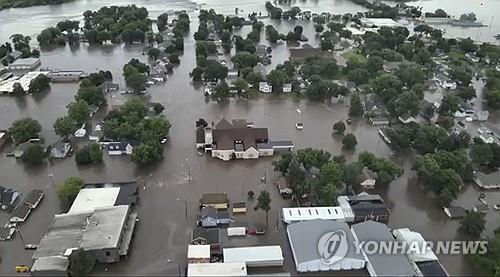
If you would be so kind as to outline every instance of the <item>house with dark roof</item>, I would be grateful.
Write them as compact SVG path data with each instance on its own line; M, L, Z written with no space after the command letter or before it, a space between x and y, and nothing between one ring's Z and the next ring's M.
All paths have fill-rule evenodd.
M337 197L337 202L342 209L344 213L346 222L354 223L363 222L369 220L386 223L388 222L390 215L390 211L384 202L382 198L378 195L374 195L364 192L357 195L349 196L341 196Z
M201 227L197 227L193 229L191 239L191 243L189 244L198 245L210 245L211 249L211 251L220 251L221 247L219 231L219 229L213 228L214 229L209 229Z
M0 187L0 208L9 212L10 212L16 207L16 203L18 202L21 195L19 192L12 189L6 189L5 187L1 186Z
M466 216L467 215L467 211L465 208L461 207L456 207L452 206L450 207L444 207L443 209L445 213L449 218L454 219L462 218Z
M208 207L204 207L201 211L198 221L198 226L201 226L205 228L210 227L216 227L219 225L226 225L230 223L231 222L231 218L230 218L228 213L226 212L219 212L216 208L209 206Z
M72 147L70 143L62 141L63 140L58 140L58 141L50 146L50 156L54 158L63 159L67 157L68 157L72 150Z
M133 150L133 145L131 142L123 141L121 142L111 142L106 145L106 149L107 149L109 155L113 156L120 155L131 155Z
M268 128L256 128L243 119L233 120L232 123L223 118L215 125L203 127L198 125L196 135L196 144L197 148L205 148L205 152L211 152L211 156L227 161L234 159L256 159L260 157L274 155L274 151L288 151L292 150L294 146L291 141L269 141Z

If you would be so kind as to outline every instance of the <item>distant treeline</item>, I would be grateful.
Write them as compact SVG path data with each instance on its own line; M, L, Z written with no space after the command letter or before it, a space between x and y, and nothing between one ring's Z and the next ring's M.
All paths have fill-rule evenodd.
M61 4L63 3L73 1L71 0L0 0L0 10L2 9L11 8L24 7L42 5Z

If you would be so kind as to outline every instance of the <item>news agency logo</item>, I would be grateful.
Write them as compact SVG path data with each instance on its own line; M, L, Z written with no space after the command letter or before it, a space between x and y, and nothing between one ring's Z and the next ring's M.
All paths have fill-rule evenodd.
M337 231L325 233L319 240L317 246L318 252L322 259L325 264L332 264L343 259L347 255L348 247L347 236L345 232L341 230L337 230Z

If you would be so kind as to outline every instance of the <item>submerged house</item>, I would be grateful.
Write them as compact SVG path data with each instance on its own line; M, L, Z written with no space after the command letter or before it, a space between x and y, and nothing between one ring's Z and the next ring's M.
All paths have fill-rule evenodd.
M212 157L216 157L225 161L233 159L256 159L265 156L272 156L275 152L284 151L291 151L294 147L293 142L289 141L273 141L269 140L268 132L268 128L256 128L243 119L233 120L232 123L222 118L218 124L210 126L198 126L196 133L196 147L205 150L205 152L211 152Z

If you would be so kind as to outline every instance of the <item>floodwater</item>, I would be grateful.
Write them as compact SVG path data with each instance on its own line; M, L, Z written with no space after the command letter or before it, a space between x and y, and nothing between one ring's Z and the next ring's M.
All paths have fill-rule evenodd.
M457 238L458 222L448 220L442 211L415 183L415 176L411 169L413 157L393 155L377 134L377 130L363 121L356 121L347 129L358 137L358 148L354 153L342 152L341 137L331 135L333 122L347 119L346 104L326 104L280 96L262 96L249 101L232 100L227 103L206 102L201 88L193 85L187 75L195 65L194 42L191 34L197 29L195 3L183 1L101 1L89 0L48 7L38 7L0 11L0 41L5 39L11 31L32 34L61 20L78 18L84 10L112 4L131 4L144 5L154 14L171 9L188 9L193 22L185 43L185 51L178 66L165 84L152 86L146 99L162 103L166 108L164 113L172 123L169 140L164 149L164 160L155 166L139 169L126 157L106 157L103 166L78 167L72 158L32 168L27 167L4 155L6 148L0 156L0 184L26 193L33 188L42 188L47 196L21 229L25 243L37 243L47 229L54 214L59 212L54 186L71 176L80 176L88 182L139 180L145 184L141 189L138 210L141 219L127 261L96 269L99 274L130 274L134 275L157 274L176 274L185 264L188 240L198 212L198 200L203 192L227 192L231 202L243 201L248 190L258 192L263 189L270 191L272 198L268 232L265 236L229 243L230 245L253 244L282 244L285 257L285 269L294 273L293 262L282 224L276 224L278 208L291 204L281 198L271 182L276 178L269 158L252 161L239 161L225 162L197 155L194 145L195 138L194 123L199 117L210 121L217 121L223 117L230 119L244 118L262 127L268 127L271 139L291 139L298 149L309 147L325 149L335 155L345 154L350 161L362 151L368 151L392 159L405 168L405 174L387 187L377 187L376 192L381 194L390 206L392 213L389 225L393 228L407 227L420 232L429 240ZM63 70L111 70L117 83L123 85L122 66L133 57L147 62L140 46L117 46L91 47L83 45L76 49L66 47L42 51L42 67ZM51 91L38 95L19 97L0 97L0 129L8 128L14 120L28 116L38 119L43 127L42 135L50 142L56 139L52 126L56 118L66 113L66 105L72 101L77 90L77 84L53 84ZM19 236L14 240L2 243L0 249L2 260L0 275L12 274L16 264L31 264L31 252L23 249ZM354 12L360 9L347 0L323 1L318 0L297 3L315 11ZM460 256L440 256L441 260L451 275L471 275L470 269ZM246 223L249 227L265 223L264 212L251 209L256 202L248 202L248 215L234 217L237 223ZM273 45L273 61L269 68L288 59L287 44ZM201 7L231 13L235 7L221 0L209 0ZM250 0L237 5L246 12L264 10L262 1ZM312 26L304 24L304 31L311 44L317 45ZM461 199L477 198L477 191L471 186L465 188ZM293 29L294 23L284 22L277 26L281 33ZM299 119L304 123L305 129L298 132L294 126ZM500 201L500 194L487 195L490 202ZM111 106L118 102L119 96L107 99ZM9 216L1 211L0 222L5 222ZM262 185L259 178L268 175L268 182ZM487 227L494 229L497 222L495 218ZM245 27L237 33L246 34L250 29ZM188 208L187 219L184 215L184 202ZM296 112L297 107L303 111L300 115ZM187 176L191 170L192 181ZM473 8L464 6L469 11Z

